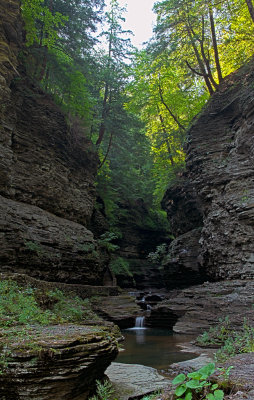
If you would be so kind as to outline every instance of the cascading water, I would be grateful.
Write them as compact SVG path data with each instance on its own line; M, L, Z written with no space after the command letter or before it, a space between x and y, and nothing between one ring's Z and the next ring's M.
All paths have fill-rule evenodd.
M144 328L145 317L143 316L139 317L136 317L135 324L135 328L140 329Z

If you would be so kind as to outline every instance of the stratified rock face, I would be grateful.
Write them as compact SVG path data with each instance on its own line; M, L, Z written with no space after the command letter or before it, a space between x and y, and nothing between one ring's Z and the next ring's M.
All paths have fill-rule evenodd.
M95 198L94 180L97 166L97 156L92 151L91 144L85 137L81 129L74 129L71 121L67 124L65 117L49 96L44 93L27 78L24 73L16 71L19 67L17 57L22 45L22 25L20 15L20 1L0 0L0 13L2 25L0 27L0 106L0 200L1 220L0 267L1 271L28 273L32 276L48 280L87 284L102 284L104 271L109 260L106 252L101 253L91 233L86 227L91 226L91 218L93 214Z
M254 281L232 280L227 281L213 282L191 287L180 291L172 292L169 299L164 301L153 307L151 314L148 320L149 326L162 326L166 328L173 329L175 333L188 334L200 334L211 327L218 324L219 319L229 318L232 324L235 329L242 327L245 317L252 326L254 322L253 303Z
M196 266L202 269L212 279L249 279L254 277L254 252L253 248L254 234L254 90L253 82L254 78L254 60L248 65L226 78L217 92L213 95L204 111L194 122L189 132L187 155L187 171L183 184L190 186L196 200L191 204L194 209L190 213L190 218L186 215L187 220L184 224L187 229L189 224L191 229L202 227L195 246L200 246L196 253ZM177 236L187 232L182 230L183 223L181 218L176 221L178 215L181 216L181 212L175 203L176 192L180 193L180 189L167 190L163 203L164 207L168 209L169 217L172 213L172 201L175 205L177 210L173 220L173 226L179 226L175 230ZM190 204L188 192L179 203L180 207L185 207L185 198L187 199L187 208ZM193 214L201 214L203 221L193 218ZM181 181L178 186L183 186Z
M0 196L0 221L1 231L0 256L1 272L16 272L29 275L37 278L52 281L98 285L102 284L103 280L103 273L107 259L107 253L102 258L102 253L93 237L93 234L82 225L56 216L43 210L38 207L15 201Z
M27 338L20 336L20 342L13 345L7 371L0 375L0 399L5 400L86 400L94 389L96 379L103 379L105 370L115 358L118 352L116 341L111 333L111 329L105 329L94 326L89 327L73 325L59 325L31 329Z

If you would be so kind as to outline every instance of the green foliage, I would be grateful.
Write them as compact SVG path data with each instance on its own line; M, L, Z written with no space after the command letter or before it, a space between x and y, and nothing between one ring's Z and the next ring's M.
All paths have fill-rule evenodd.
M86 319L96 319L96 315L92 312L89 300L83 300L78 297L66 296L64 293L57 289L47 293L45 299L45 294L43 294L44 302L50 305L47 310L40 308L40 300L41 294L38 290L31 288L21 288L16 282L7 280L0 281L0 318L1 324L0 328L16 325L38 324L43 325L47 325L52 323L75 322L79 322Z
M127 260L121 257L117 257L110 262L110 268L115 275L123 275L131 277L133 276L132 272L130 270L130 266Z
M254 352L254 328L249 325L247 321L244 321L243 325L239 331L234 330L228 317L224 319L220 319L218 324L214 327L212 327L197 338L197 344L202 345L209 346L213 346L220 347L215 356L216 361L222 362L233 356L237 354L243 353Z
M118 239L118 236L113 232L108 231L101 235L99 239L98 240L99 245L100 245L106 249L110 252L113 252L119 249L119 246L112 243L110 243L114 240Z
M111 383L108 381L106 381L103 383L97 380L96 383L96 395L90 398L89 400L109 400L113 394L114 392L114 390Z
M18 286L16 282L6 280L0 281L0 315L1 327L5 327L10 326L16 324L29 324L36 323L45 325L50 323L54 321L56 317L49 309L45 311L41 310L37 303L34 290L30 288L22 289Z
M228 337L229 336L232 329L230 321L228 315L227 317L219 319L218 324L213 327L209 328L210 329L199 336L198 335L197 341L196 339L197 344L206 346L209 345L222 345Z
M51 291L48 294L49 298L54 299L55 303L52 309L52 313L57 317L58 321L63 322L74 322L79 323L85 320L95 320L99 318L92 312L89 300L87 299L84 300L76 296L75 297L67 296L60 290L56 289L57 290Z
M164 257L166 256L168 248L168 246L166 243L162 243L162 244L157 246L155 252L151 252L149 253L147 259L148 257L149 261L157 263L161 262Z
M58 12L53 13L49 8L44 0L22 0L22 7L21 5L23 20L24 18L25 23L27 46L30 46L35 43L39 43L42 47L45 46L51 48L59 38L58 34L59 28L65 24L69 17L64 16Z
M215 371L215 363L210 363L195 372L188 373L187 375L182 373L175 377L172 383L177 386L175 390L175 395L177 399L182 400L196 400L200 399L215 400L224 400L224 392L218 388L218 384L213 384L209 379Z

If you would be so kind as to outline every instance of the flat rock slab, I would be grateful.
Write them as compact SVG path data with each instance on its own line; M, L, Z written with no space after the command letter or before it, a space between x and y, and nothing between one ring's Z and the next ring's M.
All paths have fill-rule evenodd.
M151 392L167 388L171 382L159 374L155 368L147 367L142 365L134 364L112 363L107 369L105 373L109 378L112 383L115 390L115 397L120 400L126 400L151 393Z

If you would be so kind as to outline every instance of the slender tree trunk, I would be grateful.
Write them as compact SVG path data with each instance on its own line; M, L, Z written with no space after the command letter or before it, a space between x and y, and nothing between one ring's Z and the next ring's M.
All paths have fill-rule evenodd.
M214 51L216 68L218 76L218 77L220 84L223 80L223 78L220 63L218 50L216 34L215 27L213 12L212 7L213 6L209 5L209 12L210 24L212 36L213 45Z
M159 79L158 85L160 98L162 103L176 123L181 130L185 130L184 126L181 123L178 118L172 111L167 104L164 99L161 85Z
M110 138L107 150L105 155L104 158L100 164L98 168L99 169L103 166L108 156L109 152L111 148L113 136L113 132L111 132Z
M174 162L171 150L171 147L169 142L168 137L166 130L166 127L165 126L163 117L160 112L159 112L159 116L161 123L164 136L166 142L167 148L169 154L169 158L172 166L174 166L175 163ZM157 110L159 111L159 109Z
M254 7L252 1L253 0L245 0L248 7L249 12L253 22L254 24Z
M96 146L99 146L101 143L103 139L105 132L106 128L105 123L107 115L107 105L109 89L109 85L106 81L104 95L103 101L102 112L101 122L99 130L99 134L98 138L96 142Z
M214 79L213 76L210 65L210 59L206 56L204 47L205 37L205 23L203 15L202 18L202 39L198 39L200 46L201 53L204 63L204 64L206 67L208 77L211 83L214 86L215 90L218 86L218 85ZM193 34L194 36L194 31Z
M187 25L187 29L188 35L191 41L191 44L195 54L200 70L201 74L203 77L205 81L207 87L210 94L211 96L214 92L214 90L210 81L207 73L205 67L204 63L201 58L196 45L194 39L192 35L190 26ZM188 63L187 65L189 65Z

